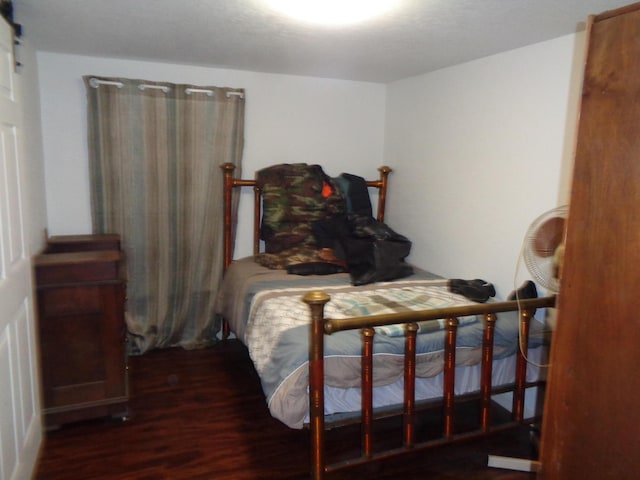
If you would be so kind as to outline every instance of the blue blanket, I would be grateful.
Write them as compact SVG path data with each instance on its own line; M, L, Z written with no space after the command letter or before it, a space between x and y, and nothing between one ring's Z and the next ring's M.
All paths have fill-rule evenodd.
M428 272L418 271L410 277L396 281L357 287L351 286L347 274L298 277L260 267L249 261L232 264L219 300L219 312L231 321L232 329L247 346L258 371L272 415L293 428L301 428L308 412L309 308L301 299L309 290L323 290L333 298L324 308L327 318L341 318L394 311L422 310L450 302L473 303L463 298L447 297L446 281ZM325 385L342 389L354 388L360 386L360 369L361 335L359 331L347 331L325 336ZM404 337L395 334L402 329L379 328L374 338L374 383L376 387L392 384L403 376ZM417 338L417 361L416 376L421 377L434 377L442 372L445 333L438 321L431 321L422 326ZM483 337L483 321L474 317L465 317L458 328L456 364L460 366L478 364ZM495 330L494 355L495 360L513 355L518 349L519 318L517 312L499 313ZM529 341L532 348L541 344L537 335ZM406 300L403 304L398 298Z

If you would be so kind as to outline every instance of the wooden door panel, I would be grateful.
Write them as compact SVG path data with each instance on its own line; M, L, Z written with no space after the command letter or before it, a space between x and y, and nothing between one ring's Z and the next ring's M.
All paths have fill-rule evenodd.
M30 260L24 233L24 205L22 199L23 179L21 170L20 117L20 97L17 93L13 59L13 36L10 28L4 20L0 20L0 428L0 478L8 480L29 477L34 466L42 436L40 413L38 371L36 357L34 315Z
M552 348L551 365L541 444L542 477L546 479L573 479L636 478L640 468L640 434L640 376L635 372L640 361L640 219L640 36L640 4L596 17L591 27L578 134L572 191L567 230L565 260L558 303L558 320Z

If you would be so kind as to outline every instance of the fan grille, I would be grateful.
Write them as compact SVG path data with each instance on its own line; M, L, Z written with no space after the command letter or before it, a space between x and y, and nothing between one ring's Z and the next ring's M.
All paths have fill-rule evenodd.
M564 222L567 216L567 206L562 206L546 212L541 215L532 222L526 233L523 256L527 268L538 284L556 294L559 289L559 280L556 276L555 250L562 242L564 231Z

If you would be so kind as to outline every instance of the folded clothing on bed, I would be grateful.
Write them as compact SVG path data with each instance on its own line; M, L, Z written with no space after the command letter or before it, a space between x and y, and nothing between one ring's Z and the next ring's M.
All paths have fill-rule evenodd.
M326 261L315 250L331 248L343 266L347 264L354 286L406 277L413 272L412 267L404 262L411 249L411 242L405 237L393 231L385 224L373 218L367 184L364 179L355 175L343 173L338 179L331 178L325 174L320 166L300 163L275 165L256 172L257 186L262 190L263 210L260 233L261 238L265 243L265 253L256 255L256 261L267 268L281 269L300 264L313 264L292 268L299 274L307 275L316 272L324 273L336 267L316 264Z
M336 263L331 263L318 261L316 262L310 262L294 264L287 266L287 273L306 276L307 275L326 275L345 272L346 270L344 266Z
M334 179L340 187L345 198L346 204L346 212L348 213L366 216L370 217L373 216L371 202L366 181L363 177L343 172L340 176Z
M384 223L377 220L370 216L355 214L347 214L332 217L322 221L314 222L313 231L319 246L331 248L339 258L343 260L347 266L353 285L364 285L377 282L388 281L406 277L413 273L413 267L404 261L411 251L412 243L408 238L396 232Z

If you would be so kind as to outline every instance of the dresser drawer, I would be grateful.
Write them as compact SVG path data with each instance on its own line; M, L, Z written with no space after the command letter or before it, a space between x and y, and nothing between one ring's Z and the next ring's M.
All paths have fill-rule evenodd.
M86 286L77 286L73 287L65 287L41 288L38 294L39 307L45 318L52 316L58 316L74 314L88 314L101 311L103 307L101 287L97 286L90 287Z
M90 251L86 252L56 253L39 255L35 259L35 273L37 286L52 285L117 280L125 276L121 269L123 257L122 251Z
M101 234L97 235L70 235L52 236L47 239L47 244L46 253L63 253L72 252L91 251L120 250L120 237L115 234Z

